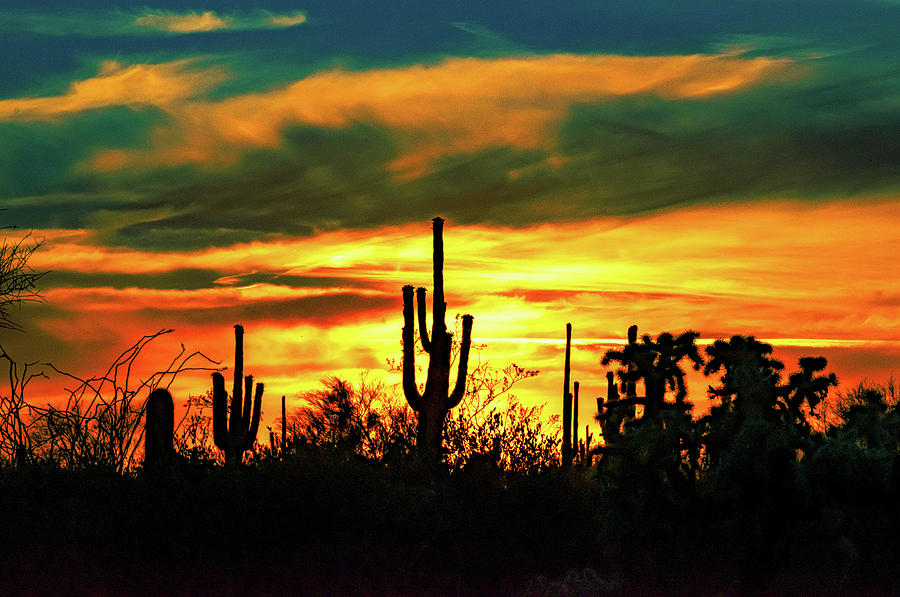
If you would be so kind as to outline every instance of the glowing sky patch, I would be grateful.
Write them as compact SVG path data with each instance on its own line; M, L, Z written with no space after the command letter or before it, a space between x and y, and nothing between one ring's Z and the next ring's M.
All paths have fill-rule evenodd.
M865 377L887 379L900 361L900 214L900 45L893 27L900 5L860 0L826 3L811 12L798 0L756 6L751 3L572 3L547 10L503 0L464 7L429 3L340 7L329 3L248 5L162 3L109 8L45 1L0 9L0 50L14 58L0 63L0 204L7 222L46 240L31 265L52 272L42 282L46 302L16 312L27 333L2 338L3 347L22 360L51 360L63 369L89 374L147 332L176 328L150 349L142 366L151 372L184 345L229 364L233 323L245 324L248 369L267 384L266 417L272 418L282 394L293 397L333 373L355 379L363 369L395 382L384 361L400 354L400 289L405 283L431 287L430 218L447 217L445 273L449 314L474 314L473 340L487 345L478 358L543 370L518 391L526 402L558 405L565 322L575 326L574 377L583 383L582 420L591 420L591 397L605 393L602 352L621 343L632 322L644 333L697 329L704 343L740 332L771 342L789 370L804 354L825 354L845 386ZM177 398L206 390L207 373L186 375L174 388ZM711 380L689 377L691 398L700 402ZM51 383L33 394L50 399L60 393Z

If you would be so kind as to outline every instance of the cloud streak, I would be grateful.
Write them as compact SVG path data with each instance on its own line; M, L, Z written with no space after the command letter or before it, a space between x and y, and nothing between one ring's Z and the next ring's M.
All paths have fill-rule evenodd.
M0 120L22 122L57 119L87 111L120 106L125 106L135 109L150 107L172 110L175 104L196 96L214 87L226 79L226 72L220 67L197 68L197 60L184 59L160 64L138 64L126 66L116 61L105 61L101 63L99 73L94 77L72 83L63 94L55 96L14 98L0 100Z
M28 31L39 35L52 36L84 35L89 36L123 36L200 34L221 31L253 31L291 28L308 22L306 14L298 10L282 13L260 10L245 12L222 13L211 10L178 12L169 10L146 8L139 10L94 11L68 8L51 14L24 10L6 10L0 17L0 30L17 31Z
M286 14L277 14L262 12L252 15L220 15L213 11L179 13L166 11L148 10L146 13L136 18L131 25L134 29L175 34L181 34L228 30L261 30L293 27L305 23L308 19L303 12L297 11Z
M155 149L135 155L130 164L234 163L238 155L255 148L280 147L285 129L294 126L337 128L365 120L394 130L414 143L392 166L398 170L410 168L422 174L429 161L448 153L470 152L497 146L527 149L545 146L572 105L613 97L648 94L668 99L698 98L735 92L788 73L792 63L785 59L756 58L746 59L730 55L657 56L552 55L486 59L472 58L450 58L433 65L358 71L333 70L317 73L281 89L226 98L219 102L195 101L172 110L173 123L157 132Z

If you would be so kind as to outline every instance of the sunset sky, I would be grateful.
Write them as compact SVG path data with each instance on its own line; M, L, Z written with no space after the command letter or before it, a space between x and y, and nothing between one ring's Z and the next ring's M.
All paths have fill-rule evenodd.
M542 372L518 388L521 399L559 411L566 321L574 326L573 378L582 381L582 422L595 413L591 398L605 392L601 355L636 322L643 334L696 329L705 341L741 332L770 341L790 371L800 355L825 355L844 387L865 378L881 382L900 368L900 2L889 0L713 0L534 3L498 1L481 3L269 2L255 6L221 2L133 4L6 1L0 11L0 191L3 222L47 241L31 260L37 270L53 270L41 283L46 303L13 312L25 333L3 332L1 344L19 361L48 361L79 376L99 375L117 354L145 334L175 328L144 354L143 367L164 368L181 344L232 364L233 323L246 327L246 369L267 385L264 419L271 424L282 393L292 399L333 373L356 381L365 369L384 377L386 358L400 357L401 286L431 286L431 217L445 216L447 312L474 314L473 340L486 345L480 356L501 367L512 362ZM172 388L176 401L205 390L206 375L182 377ZM52 395L53 380L34 384L32 396ZM702 400L706 382L694 378L690 397Z

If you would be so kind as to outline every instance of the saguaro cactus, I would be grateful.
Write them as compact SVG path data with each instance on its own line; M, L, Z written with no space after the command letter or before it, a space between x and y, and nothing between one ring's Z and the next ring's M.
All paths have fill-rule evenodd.
M243 378L243 327L235 324L235 350L234 383L231 400L230 417L228 411L224 377L218 372L212 374L213 388L213 427L214 441L217 447L224 452L227 462L240 462L244 452L251 449L256 438L261 414L261 401L265 385L257 382L251 410L251 396L253 392L253 377L249 375Z
M403 351L402 366L403 389L406 400L417 415L417 447L422 458L433 465L439 462L443 426L448 412L460 403L465 393L468 360L470 349L473 317L467 314L462 317L462 340L458 357L458 372L453 391L449 391L451 360L452 334L447 331L445 319L446 311L443 283L443 219L436 217L433 221L433 267L434 293L432 303L433 319L430 339L426 324L426 288L416 288L416 306L413 302L413 286L407 285L402 288L404 326L402 332ZM423 350L430 355L424 391L420 393L415 378L415 312L416 307L418 311L419 334Z
M171 394L165 389L157 388L148 396L145 418L145 440L144 463L145 467L153 467L169 460L174 456L174 403Z

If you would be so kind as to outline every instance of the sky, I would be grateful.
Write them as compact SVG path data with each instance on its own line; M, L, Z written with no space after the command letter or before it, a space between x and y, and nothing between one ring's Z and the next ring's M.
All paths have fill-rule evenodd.
M141 372L164 368L183 345L231 365L234 323L246 327L246 370L267 386L263 417L271 425L283 394L293 403L326 376L394 378L385 360L400 357L401 286L431 286L431 217L444 216L448 314L474 314L473 342L485 346L474 356L500 367L513 363L542 373L516 387L522 401L560 411L565 322L574 325L573 379L581 381L581 422L594 416L593 396L606 394L601 357L635 322L642 333L699 331L703 342L742 333L770 341L790 372L801 355L825 355L845 388L863 379L885 382L900 364L900 39L900 2L885 0L712 0L548 3L318 2L118 4L6 0L0 10L0 208L8 239L28 231L46 242L32 257L46 302L12 312L25 332L3 332L0 343L19 362L48 362L82 377L101 374L116 355L146 334L172 328L141 355ZM177 401L206 390L207 373L187 373L171 387ZM35 380L28 392L41 401L58 395L65 379ZM702 404L708 380L693 376L689 398Z

